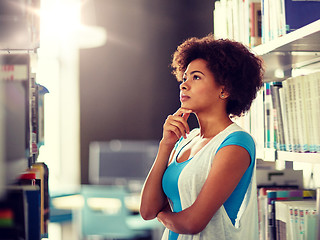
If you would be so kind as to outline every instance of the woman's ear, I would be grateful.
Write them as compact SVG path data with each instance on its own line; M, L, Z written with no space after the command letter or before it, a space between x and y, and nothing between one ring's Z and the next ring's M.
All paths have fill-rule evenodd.
M220 96L219 94L220 99L227 99L229 96L229 94L226 90L225 92L225 88L223 87L220 92Z

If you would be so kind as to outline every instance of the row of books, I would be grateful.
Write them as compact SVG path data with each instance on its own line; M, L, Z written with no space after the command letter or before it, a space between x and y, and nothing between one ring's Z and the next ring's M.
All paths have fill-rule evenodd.
M319 1L288 0L261 0L262 18L262 43L265 43L298 29L319 19L320 3Z
M214 35L218 38L227 38L236 40L241 42L247 45L252 47L261 44L261 36L262 32L261 27L261 4L260 0L221 0L219 1L215 1L214 20Z
M306 239L316 239L317 219L318 215L316 207L316 200L306 200L304 201L275 201L275 207L276 231L276 239L291 239L295 240Z
M28 186L10 186L6 187L6 193L5 198L0 201L0 239L33 239L38 240L41 238L40 227L40 193L39 186L35 185Z
M32 54L23 53L17 54L0 54L0 87L2 91L1 95L2 99L0 103L0 110L3 116L1 124L3 125L3 146L6 150L3 156L5 165L15 165L20 167L16 172L18 174L33 163L35 163L39 153L39 149L44 143L44 95L49 91L44 87L36 82L36 74L31 72L31 62L35 60L36 56ZM5 174L6 182L10 183L16 176L15 171ZM19 161L26 163L24 164L14 164Z
M316 240L317 228L317 221L318 215L316 205L316 190L297 189L297 186L272 186L259 188L258 193L259 223L260 240L282 240L286 239L291 240L296 240L305 239Z
M48 176L48 169L45 163L34 163L32 167L21 174L14 184L9 185L5 187L5 194L0 199L0 240L16 239L27 240L39 240L44 237L48 237L49 207Z
M215 1L214 20L214 34L219 38L229 38L243 43L251 47L257 46L261 43L265 43L288 33L302 27L319 19L320 1L279 0L221 0L219 1Z
M320 152L320 128L319 123L320 115L320 111L319 107L320 103L320 72L316 72L312 74L288 78L282 82L265 83L264 93L265 129L265 147L279 150L297 152Z

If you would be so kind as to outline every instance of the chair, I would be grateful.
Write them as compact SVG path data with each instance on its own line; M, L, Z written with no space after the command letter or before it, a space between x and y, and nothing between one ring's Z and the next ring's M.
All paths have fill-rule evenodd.
M125 197L129 195L125 188L117 186L91 185L83 185L81 188L81 193L84 199L84 204L80 214L80 218L82 233L82 237L86 239L94 237L99 237L105 239L127 239L150 238L151 231L154 227L154 223L148 223L142 219L140 215L131 215L125 204Z

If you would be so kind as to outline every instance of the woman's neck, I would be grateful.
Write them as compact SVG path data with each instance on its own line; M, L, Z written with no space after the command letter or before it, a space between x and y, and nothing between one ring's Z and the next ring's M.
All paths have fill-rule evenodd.
M207 116L197 115L198 123L199 121L200 132L200 136L203 138L211 138L215 136L231 124L233 123L226 113L225 115L211 115Z

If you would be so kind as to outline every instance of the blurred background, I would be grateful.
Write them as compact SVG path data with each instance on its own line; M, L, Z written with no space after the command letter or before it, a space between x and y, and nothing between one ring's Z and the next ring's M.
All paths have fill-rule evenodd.
M172 55L178 45L189 37L202 37L213 32L213 19L214 1L178 0L26 0L0 0L0 22L1 78L0 91L4 90L5 99L0 98L0 129L4 134L0 135L0 164L0 197L8 196L8 190L2 191L10 184L16 181L17 176L26 169L32 172L36 163L45 163L41 167L48 179L42 179L48 188L41 186L41 194L46 190L50 198L41 195L41 199L48 199L47 206L43 207L41 201L41 237L55 240L64 239L80 239L81 235L97 235L102 228L105 232L107 223L98 230L94 227L108 220L100 218L108 211L122 213L118 216L128 214L128 210L119 207L126 198L126 206L130 205L134 208L129 210L129 221L135 225L125 229L118 229L118 233L127 231L129 237L133 228L140 228L138 237L145 239L158 239L162 233L149 233L159 229L159 223L151 222L148 226L138 218L139 194L144 179L151 166L157 150L157 145L162 135L162 126L168 114L174 113L179 106L179 85L172 73L170 66ZM17 94L23 93L19 99L4 89L11 84L8 80L14 81L12 88ZM11 102L15 113L11 114L5 107L6 101ZM20 219L19 224L15 223L15 227L35 225ZM113 196L121 202L103 202L107 196ZM189 120L191 128L196 127L196 120L193 115ZM2 201L0 211L6 211L7 199ZM43 227L50 217L49 234ZM0 238L8 229L0 228ZM85 208L94 199L93 207ZM76 223L70 219L77 219L80 213L80 220ZM50 216L45 213L50 204ZM8 141L8 136L12 137L12 146ZM15 206L8 210L19 211ZM108 184L111 188L99 188ZM118 226L125 221L120 218ZM18 148L19 155L13 156ZM111 211L104 206L112 206ZM21 119L16 122L9 119ZM121 186L115 190L114 185ZM86 188L89 184L95 187ZM119 220L111 220L114 224Z
M225 1L205 0L173 0L0 0L0 239L64 240L89 239L160 239L164 227L158 221L143 221L139 213L141 187L156 155L158 143L162 136L162 127L167 115L174 113L179 107L179 84L171 73L170 63L176 47L189 37L202 37L215 31L215 36L237 39L252 47L261 44L261 1L228 1L228 13ZM269 130L264 124L264 111L271 103L264 100L264 92L260 91L253 105L254 110L236 121L257 138L257 154L261 185L266 187L261 171L271 175L282 175L286 182L302 187L314 188L319 185L319 173L315 171L319 156L315 153L279 155L275 149L265 149L265 137ZM258 46L254 50L264 57L272 76L277 81L295 70L305 70L294 67L292 53L288 51L289 63L283 61L282 55L276 51L268 61L269 52ZM309 47L305 54L313 61L318 62L317 54L308 41L316 42L319 26L319 20L296 32L306 34L292 40L293 33L283 48L290 48L295 45ZM188 120L191 129L198 125L193 114ZM271 12L264 15L268 21L279 14ZM288 177L277 170L290 172ZM280 68L273 72L272 66L278 67L278 62ZM306 14L292 14L295 18ZM255 14L248 16L250 8ZM303 38L311 33L311 38ZM307 1L302 4L315 4Z
M160 140L162 132L162 125L167 115L175 112L179 105L179 86L170 69L171 56L179 43L190 37L202 37L213 31L213 15L214 1L179 0L175 1L121 0L91 0L81 1L69 0L59 1L41 0L41 43L39 51L38 78L50 91L45 100L45 144L40 151L39 158L48 163L51 174L52 189L62 183L67 184L88 183L89 144L93 141L106 141L114 139L131 140ZM195 120L191 119L189 124L196 125Z
M202 37L213 31L213 13L214 1L179 0L175 1L161 0L150 1L144 0L127 1L123 0L96 0L85 2L82 9L83 24L100 26L106 30L107 40L103 46L90 49L80 49L79 58L80 112L81 166L81 183L88 183L87 173L88 145L91 141L99 141L115 139L136 139L140 140L149 139L159 140L162 135L162 126L167 115L175 112L179 105L179 91L178 84L171 72L170 65L171 56L178 44L187 38L195 36Z

